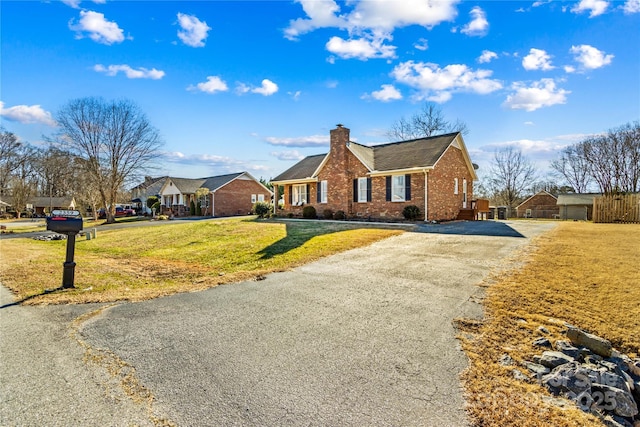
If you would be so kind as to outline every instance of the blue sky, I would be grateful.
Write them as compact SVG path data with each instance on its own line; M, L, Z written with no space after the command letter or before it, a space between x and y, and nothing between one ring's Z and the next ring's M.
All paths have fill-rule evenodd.
M166 142L153 175L203 177L246 170L257 177L272 178L304 156L328 151L329 131L339 122L350 128L352 140L365 144L388 142L385 133L395 120L418 111L425 102L435 102L448 118L466 121L470 131L464 138L473 160L486 172L494 149L507 145L518 146L543 172L561 147L640 118L640 0L525 1L381 0L338 2L331 0L267 1L122 1L118 0L1 1L0 125L34 145L56 132L55 113L70 99L88 96L131 99L140 106Z

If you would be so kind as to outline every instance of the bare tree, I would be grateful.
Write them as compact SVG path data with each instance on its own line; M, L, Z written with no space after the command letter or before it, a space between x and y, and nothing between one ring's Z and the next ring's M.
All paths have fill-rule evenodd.
M579 144L566 147L561 152L559 158L551 162L551 168L566 181L567 184L577 193L586 193L591 181L589 164L584 155L583 146Z
M13 174L23 165L27 158L28 152L27 146L19 141L17 136L13 133L6 130L0 126L0 195L11 195L10 185Z
M495 151L490 171L491 175L489 182L493 193L493 197L499 202L511 208L515 207L517 202L522 198L524 194L533 184L536 177L535 168L523 154L521 151L511 146Z
M445 133L460 132L464 135L468 134L468 128L466 124L458 119L452 122L446 119L442 110L433 104L426 103L419 112L412 115L409 119L402 117L392 124L391 128L386 134L389 139L400 140L408 140L432 136Z
M21 218L23 212L27 209L27 205L30 198L35 195L36 186L35 175L33 168L36 150L27 145L22 153L22 158L17 167L10 176L10 184L12 200L12 207L16 210L17 218Z
M162 143L157 130L153 127L138 106L129 100L107 101L101 98L90 97L72 100L57 113L57 120L61 130L58 141L68 150L83 160L82 164L84 168L91 185L95 187L106 210L108 223L114 222L115 209L118 193L128 180L132 180L141 175L157 155Z

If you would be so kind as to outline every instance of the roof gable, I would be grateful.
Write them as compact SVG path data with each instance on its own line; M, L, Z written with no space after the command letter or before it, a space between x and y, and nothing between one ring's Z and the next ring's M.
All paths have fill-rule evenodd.
M272 182L281 181L296 180L308 178L312 178L327 155L328 154L320 154L306 157L270 181L274 181Z
M538 192L531 196L526 199L516 207L516 209L528 202L537 196L541 195L545 195L550 196L557 200L558 198L552 194L545 190L542 190Z
M376 171L394 170L426 167L433 167L438 160L455 139L457 133L441 135L373 146L374 152L374 163Z

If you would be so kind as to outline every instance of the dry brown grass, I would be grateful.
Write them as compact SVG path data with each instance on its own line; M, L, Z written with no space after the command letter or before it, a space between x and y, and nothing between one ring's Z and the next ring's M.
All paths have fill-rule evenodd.
M530 360L543 349L534 347L532 341L543 334L537 330L542 325L550 331L549 340L564 339L565 321L608 339L620 351L636 358L640 352L640 243L640 225L595 224L582 223L561 223L555 230L538 238L535 243L537 247L527 258L527 263L518 271L503 274L488 288L485 303L485 321L479 324L472 323L460 325L463 347L470 360L470 367L463 375L469 403L469 412L476 426L603 426L596 418L572 407L563 410L544 401L551 396L538 382L527 383L513 378L512 370L516 368L528 374L527 370L519 364ZM512 366L503 366L497 362L503 354L508 354L516 363Z

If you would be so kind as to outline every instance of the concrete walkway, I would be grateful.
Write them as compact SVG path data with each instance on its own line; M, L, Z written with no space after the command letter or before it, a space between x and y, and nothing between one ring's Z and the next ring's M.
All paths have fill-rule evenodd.
M108 383L100 394L99 381L109 382L105 367L82 363L82 349L67 333L74 317L99 307L12 307L1 309L0 386L2 401L0 424L51 425L71 414L52 412L60 407L67 411L79 401L78 417L91 405L99 422L77 418L79 425L127 425L165 418L181 426L383 425L466 426L463 398L458 377L467 362L455 338L453 318L481 316L481 308L475 301L481 290L476 286L491 270L509 267L506 257L529 243L531 238L556 226L552 222L495 222L503 231L493 236L485 223L474 233L474 222L452 235L451 229L432 227L424 233L406 233L366 247L339 254L288 272L269 275L265 280L221 286L204 292L181 294L151 301L116 305L82 324L78 337L94 349L106 349L119 362L136 369L130 375L154 397L151 405L140 405L124 398L111 408L109 394L118 393ZM69 399L42 404L42 393L66 388ZM54 348L59 361L52 366L40 352ZM64 382L53 380L60 366L69 366ZM41 394L28 392L44 377Z

